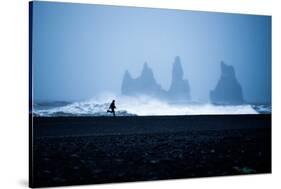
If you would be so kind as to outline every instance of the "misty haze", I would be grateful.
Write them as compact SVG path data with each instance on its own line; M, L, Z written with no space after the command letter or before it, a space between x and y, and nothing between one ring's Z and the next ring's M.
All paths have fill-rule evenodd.
M205 114L240 114L265 113L271 111L271 22L270 17L264 16L241 15L202 12L103 6L68 5L59 4L55 7L48 3L35 3L33 26L33 54L32 58L33 80L33 100L36 115L111 115L106 113L106 108L112 100L116 99L117 115L168 115Z

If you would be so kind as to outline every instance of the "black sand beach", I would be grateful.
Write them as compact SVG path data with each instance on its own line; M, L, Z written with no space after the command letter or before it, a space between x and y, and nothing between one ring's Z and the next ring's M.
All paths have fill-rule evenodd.
M32 172L30 176L31 186L36 187L104 183L184 178L265 173L271 173L271 115L234 115L166 116L98 117L34 117L32 129L34 136L32 152L34 166L30 166Z

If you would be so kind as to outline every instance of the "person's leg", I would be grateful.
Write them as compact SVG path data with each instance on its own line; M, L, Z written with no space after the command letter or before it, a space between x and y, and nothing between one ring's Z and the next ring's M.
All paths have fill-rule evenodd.
M113 109L112 111L115 118L115 110Z

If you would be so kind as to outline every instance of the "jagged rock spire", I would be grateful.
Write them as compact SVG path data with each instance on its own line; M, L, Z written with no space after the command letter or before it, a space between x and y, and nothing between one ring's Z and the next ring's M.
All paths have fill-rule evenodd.
M160 85L156 83L152 69L148 66L147 62L145 62L141 73L139 77L133 79L128 71L126 71L123 77L123 83L122 81L121 91L123 95L131 95L135 96L142 95L155 96L153 97L159 96L163 96L164 91L163 90Z
M152 69L148 65L146 61L144 64L140 76L136 78L132 78L127 70L124 75L122 84L121 91L123 95L147 95L152 96L158 98L167 100L171 102L186 102L190 100L190 90L188 81L183 79L183 74L184 76L183 69L181 63L180 57L178 55L175 59L172 70L172 80L170 88L168 91L163 90L161 86L156 82Z
M180 57L178 55L175 59L173 66L172 73L172 79L170 88L168 92L169 96L168 96L172 101L177 102L182 102L189 101L190 99L190 89L188 80L184 80L183 77L183 69L181 63Z
M176 56L173 66L172 75L172 80L178 80L183 79L183 71L181 63L180 58L179 56Z
M221 75L219 80L214 90L210 91L210 99L212 103L217 104L231 104L235 105L244 103L243 94L242 88L236 77L234 67L226 64L222 61L220 64L221 70Z

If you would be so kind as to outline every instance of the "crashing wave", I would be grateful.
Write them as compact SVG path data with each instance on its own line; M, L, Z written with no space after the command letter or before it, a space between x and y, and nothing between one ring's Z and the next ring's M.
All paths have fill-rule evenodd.
M86 102L76 102L68 105L50 108L46 109L42 109L42 107L34 110L33 113L36 116L43 117L47 117L68 116L112 116L112 113L107 112L108 106L109 108L109 103L98 104L94 102L90 101ZM116 116L135 116L135 114L129 113L125 110L117 110L116 112Z
M192 103L184 104L173 104L158 100L147 97L114 97L110 97L101 99L95 99L87 101L81 102L76 102L64 105L59 106L55 105L52 107L48 106L48 108L36 107L32 113L36 116L52 117L61 116L112 116L112 114L107 112L109 106L112 99L115 99L117 108L116 111L116 116L144 116L167 115L214 115L218 114L222 115L233 114L250 114L267 113L271 113L271 108L263 105L220 105ZM102 103L107 102L109 103Z
M258 113L263 114L271 114L272 110L272 109L271 105L267 105L261 104L259 105L252 105L252 108L256 110Z

